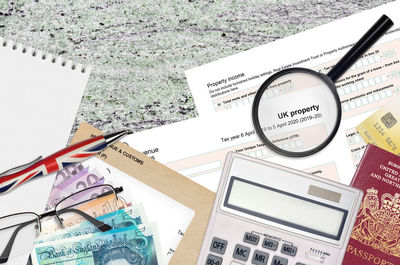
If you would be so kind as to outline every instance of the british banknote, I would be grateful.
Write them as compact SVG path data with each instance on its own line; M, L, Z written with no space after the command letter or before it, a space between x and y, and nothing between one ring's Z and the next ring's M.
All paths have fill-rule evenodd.
M89 168L84 168L76 174L65 181L56 186L52 188L46 206L45 211L48 211L54 208L61 200L70 195L77 192L90 187L100 185L104 183L104 179L96 169L89 170Z
M108 225L113 229L116 229L133 226L139 227L142 225L147 225L148 223L147 218L142 205L140 204L126 208L101 216L97 217L96 219ZM35 244L41 243L47 241L51 241L74 237L89 234L100 232L93 224L88 221L84 221L84 222L62 229L47 230L46 232L42 232L37 238ZM47 224L42 224L45 226Z
M84 166L80 163L78 164L74 164L62 169L56 173L55 179L53 185L53 187L55 187L66 181L77 174L84 169Z
M122 228L105 232L91 234L60 240L46 242L35 245L32 254L32 263L35 265L48 265L52 264L63 265L74 265L78 264L95 265L122 264L153 265L161 264L157 257L156 248L153 235L148 228L145 233L141 231L135 226L130 227Z

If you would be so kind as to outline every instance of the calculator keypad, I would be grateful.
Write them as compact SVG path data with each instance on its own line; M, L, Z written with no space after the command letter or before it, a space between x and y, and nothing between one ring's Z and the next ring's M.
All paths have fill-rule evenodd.
M210 249L210 251L220 254L224 254L226 250L228 242L225 240L215 237L214 237L211 244Z
M233 255L233 259L234 258L244 261L247 261L250 253L250 248L245 246L239 245L241 244L236 244Z
M227 261L232 265L243 265L242 261L248 264L249 257L251 257L251 264L256 265L288 265L288 259L284 257L275 255L270 260L269 256L271 254L261 250L255 249L253 253L250 247L240 244L236 244L233 250L232 259ZM222 265L223 258L216 255L225 255L229 241L216 237L211 240L210 251L217 254L215 255L211 254L208 255L205 265ZM279 245L280 245L278 241L267 238L263 238L261 245L262 248L272 251L277 251ZM256 246L259 246L260 236L254 233L246 232L243 237L243 242L249 244ZM297 253L297 247L287 243L283 243L280 247L280 253L294 257ZM306 265L297 261L296 265Z

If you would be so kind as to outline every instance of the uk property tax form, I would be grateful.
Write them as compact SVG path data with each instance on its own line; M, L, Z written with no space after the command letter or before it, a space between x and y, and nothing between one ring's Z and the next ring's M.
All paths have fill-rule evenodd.
M345 183L349 184L366 145L354 130L358 124L393 97L400 93L400 7L400 2L396 1L271 43L189 70L185 73L200 116L196 118L131 135L125 139L130 145L210 189L216 191L225 157L228 151L238 152L284 165ZM326 73L383 13L387 15L393 20L395 26L344 74L336 84L341 101L343 114L340 128L333 141L322 151L312 156L303 158L288 158L277 155L270 150L260 141L253 128L251 110L254 94L262 83L271 75L280 70L291 67L306 67Z

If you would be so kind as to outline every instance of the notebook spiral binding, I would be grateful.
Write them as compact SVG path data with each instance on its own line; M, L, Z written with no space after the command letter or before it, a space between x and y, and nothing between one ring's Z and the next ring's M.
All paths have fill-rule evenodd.
M13 40L1 37L0 38L0 45L5 48L11 46L11 50L19 51L25 54L29 54L34 57L38 57L39 55L42 60L50 60L51 63L58 63L60 60L60 65L63 67L69 67L73 70L79 70L83 73L87 72L87 68L85 65L77 63L71 60L68 60L60 56L56 52L53 54L46 51L39 50L35 47L29 47L18 42Z

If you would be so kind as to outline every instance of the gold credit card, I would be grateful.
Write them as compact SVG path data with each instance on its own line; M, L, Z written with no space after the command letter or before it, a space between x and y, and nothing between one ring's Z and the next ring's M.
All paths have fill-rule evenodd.
M366 143L370 143L375 145L395 154L400 155L400 96L397 96L390 101L356 127L357 131L362 137Z

